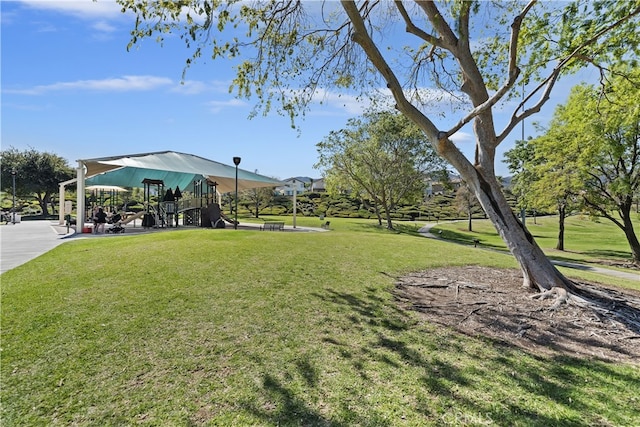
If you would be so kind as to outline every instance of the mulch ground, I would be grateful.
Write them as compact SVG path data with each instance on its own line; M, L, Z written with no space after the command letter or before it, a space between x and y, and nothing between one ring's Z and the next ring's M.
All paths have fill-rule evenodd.
M610 288L594 283L580 283L581 288L595 291L601 298L603 309L596 310L566 303L556 310L548 309L554 301L533 299L534 291L523 288L520 270L501 269L473 266L433 269L413 273L398 279L395 291L400 305L405 309L417 311L430 322L442 325L472 336L484 336L501 341L539 355L565 355L584 358L593 358L608 361L640 364L640 329L632 323L626 322L615 315L616 310L623 310L628 318L636 318L640 323L640 292L618 288Z

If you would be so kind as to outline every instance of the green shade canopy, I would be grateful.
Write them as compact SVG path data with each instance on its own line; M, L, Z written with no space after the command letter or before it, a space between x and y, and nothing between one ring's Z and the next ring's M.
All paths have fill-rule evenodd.
M77 161L86 167L85 180L86 185L106 185L126 187L143 187L143 179L162 180L165 186L170 188L178 186L182 189L191 190L193 182L208 179L217 183L216 189L221 193L231 192L235 190L236 167L209 160L198 156L170 151L125 155L81 160ZM238 168L238 190L265 187L274 187L284 185L281 181Z

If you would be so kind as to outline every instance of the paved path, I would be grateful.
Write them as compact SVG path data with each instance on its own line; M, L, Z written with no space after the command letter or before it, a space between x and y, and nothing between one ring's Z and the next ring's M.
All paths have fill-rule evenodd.
M66 226L63 227L58 225L58 221L42 220L26 221L14 224L0 224L0 273L3 273L45 253L64 242L64 238L70 236L66 232Z
M601 274L623 279L640 281L640 273L636 272L627 272L605 268L585 264L573 263L568 262L551 260L555 265ZM430 223L420 228L418 232L425 237L434 238L438 239L440 237L430 232L432 227L436 226L438 224ZM489 248L482 248L486 250Z

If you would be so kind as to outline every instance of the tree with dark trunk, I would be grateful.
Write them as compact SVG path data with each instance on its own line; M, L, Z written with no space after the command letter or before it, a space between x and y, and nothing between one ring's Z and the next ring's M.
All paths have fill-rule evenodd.
M68 164L66 160L52 153L38 151L34 149L28 149L23 152L11 147L0 153L2 160L2 172L1 179L3 191L11 192L13 183L11 172L12 168L16 170L16 193L24 197L31 196L36 198L42 210L43 216L49 216L49 207L53 205L52 195L57 195L59 191L59 183L70 180L75 176L75 172Z
M137 16L130 46L144 38L179 33L192 51L187 66L208 52L212 58L242 56L233 85L239 95L248 97L255 94L266 111L277 103L292 119L312 101L318 90L329 86L358 90L364 93L383 86L392 96L397 110L418 125L435 151L455 167L474 194L521 267L525 286L541 290L543 295L558 294L561 302L576 287L556 269L508 205L495 174L496 148L506 140L517 125L541 110L560 78L586 66L604 67L611 64L635 60L638 56L640 34L637 30L640 5L639 0L580 0L568 2L508 1L499 3L478 1L436 1L397 2L340 1L341 9L331 2L275 1L251 4L231 1L140 2L132 0L118 0L124 11L133 11ZM441 109L433 112L433 103L446 96L456 101L458 122L445 129L438 125ZM467 124L473 129L476 144L474 159L467 158L451 139ZM523 99L516 103L511 119L501 131L494 122L494 109L508 107L511 99Z
M469 189L466 185L462 184L456 192L455 206L456 206L459 212L463 212L467 215L468 223L468 231L472 233L472 218L474 210L478 209L478 204L474 194Z
M246 209L253 212L255 218L259 218L259 213L261 209L269 205L273 198L274 188L256 188L243 191L241 194Z

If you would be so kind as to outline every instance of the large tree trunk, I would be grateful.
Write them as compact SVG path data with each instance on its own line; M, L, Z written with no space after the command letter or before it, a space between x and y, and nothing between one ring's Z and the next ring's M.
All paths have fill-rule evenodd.
M393 223L392 223L390 207L386 201L383 201L383 206L385 214L387 226L387 229L392 230L393 228Z
M486 180L479 172L480 188L474 188L477 198L511 252L518 262L523 274L523 285L532 288L543 291L558 287L571 291L575 289L572 283L561 274L546 256L532 236L518 219L509 206L496 180Z
M633 223L631 217L631 209L632 205L631 200L629 203L621 207L620 212L623 223L623 230L630 247L632 254L632 261L636 264L640 264L640 244L634 230Z
M38 201L38 203L42 211L42 215L44 216L48 216L49 214L49 204L50 198L48 194L49 193L39 194L41 193L36 193L36 197Z
M376 203L374 209L375 209L375 213L378 220L379 226L382 226L383 220L382 221L382 216L380 211L378 203Z

